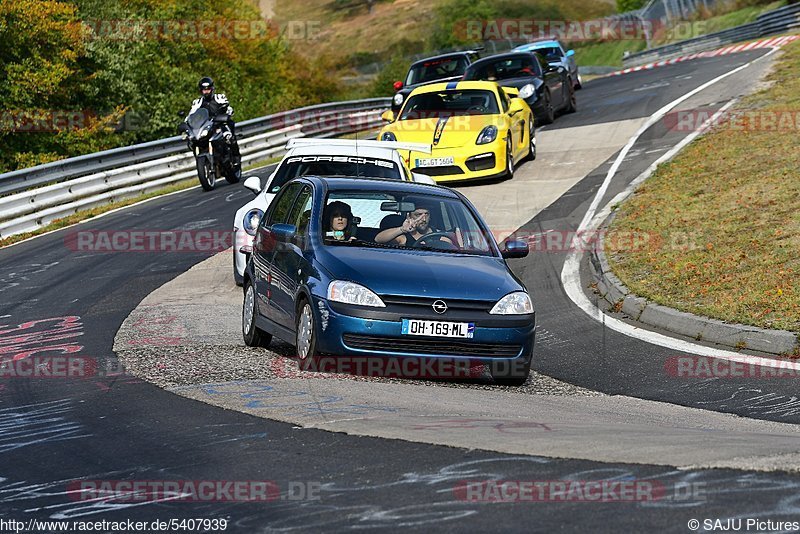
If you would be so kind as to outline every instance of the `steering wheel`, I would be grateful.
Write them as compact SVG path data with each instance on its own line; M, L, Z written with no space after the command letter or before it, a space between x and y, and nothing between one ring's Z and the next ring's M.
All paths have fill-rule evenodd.
M450 238L450 234L447 232L432 232L427 234L426 234L415 242L412 246L412 248L419 247L421 243L430 239L433 238L445 237ZM438 240L436 245L442 245L431 248L439 248L445 250L458 250L459 248L454 244L450 242ZM433 245L427 245L430 247Z
M486 111L486 108L483 106L470 106L467 110L468 112L472 111L476 111L477 112L482 113Z

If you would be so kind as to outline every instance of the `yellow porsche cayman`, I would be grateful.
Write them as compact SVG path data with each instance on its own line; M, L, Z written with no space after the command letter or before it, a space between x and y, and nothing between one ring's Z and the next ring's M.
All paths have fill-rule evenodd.
M438 182L513 176L514 168L522 159L535 159L536 149L533 116L528 104L518 96L518 90L511 88L502 88L491 81L463 81L425 85L416 89L408 96L396 118L390 110L381 116L389 123L379 133L378 140L431 144L432 153L402 152L413 172L429 175Z

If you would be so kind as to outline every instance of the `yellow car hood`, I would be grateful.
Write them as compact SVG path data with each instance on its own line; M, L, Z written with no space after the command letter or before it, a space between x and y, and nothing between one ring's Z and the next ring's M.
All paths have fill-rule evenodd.
M427 118L397 121L386 130L395 133L398 141L431 144L434 149L449 148L456 148L466 146L474 146L479 133L488 125L494 125L498 127L498 138L502 135L506 127L502 122L502 117L497 115L473 115L469 116L457 116L437 118Z

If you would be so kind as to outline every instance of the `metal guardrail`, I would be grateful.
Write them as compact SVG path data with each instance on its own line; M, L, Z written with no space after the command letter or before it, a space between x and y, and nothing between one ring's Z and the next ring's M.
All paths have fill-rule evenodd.
M196 172L194 156L181 138L177 136L152 142L81 156L0 175L0 212L0 238L37 229L56 220L80 211L137 196L194 176ZM332 137L377 128L382 124L379 113L391 105L388 97L306 107L237 123L243 166L283 154L286 141L296 137Z
M738 42L787 32L793 29L800 28L800 3L782 7L759 15L756 21L713 33L631 54L623 59L623 66L630 67L689 54L715 49L721 46Z

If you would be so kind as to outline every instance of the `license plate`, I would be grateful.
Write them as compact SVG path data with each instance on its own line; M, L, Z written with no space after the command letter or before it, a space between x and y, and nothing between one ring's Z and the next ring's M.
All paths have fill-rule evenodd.
M467 338L473 338L475 328L474 323L451 322L409 319L402 319L402 335L410 335L440 337Z
M454 157L439 157L437 158L421 158L415 159L415 167L433 167L453 165L454 163Z

